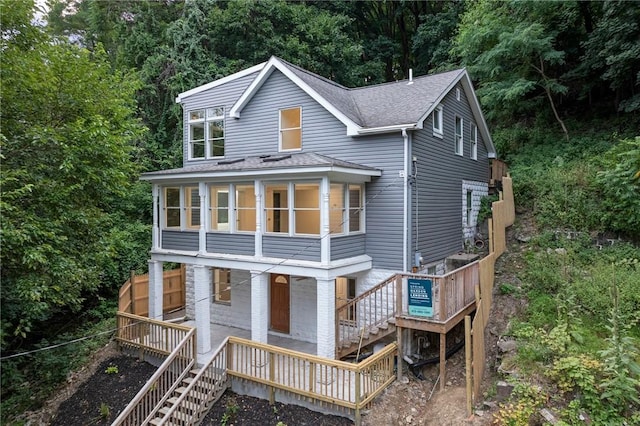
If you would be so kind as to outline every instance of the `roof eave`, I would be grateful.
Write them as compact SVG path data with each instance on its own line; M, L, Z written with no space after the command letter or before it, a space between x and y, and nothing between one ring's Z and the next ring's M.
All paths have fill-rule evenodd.
M345 175L359 176L367 181L372 177L378 177L382 175L382 171L378 169L357 169L339 166L314 166L310 167L300 167L264 169L258 170L244 169L224 171L199 171L165 174L154 174L154 172L143 174L139 180L155 183L183 181L206 180L221 178L249 178L267 176L266 177L299 175L303 174L308 175L340 174Z
M387 133L391 133L404 130L413 130L421 128L417 123L407 123L403 124L385 126L369 128L361 128L357 133L357 135L382 134Z
M296 75L276 57L271 57L259 74L243 93L230 110L230 117L239 119L244 108L275 69L279 70L290 80L304 91L346 126L347 134L349 136L357 135L361 127L342 112L313 89L305 82Z
M178 94L175 100L176 103L180 103L186 98L193 95L229 82L234 80L251 74L262 70L267 62L264 62L251 67L208 83Z

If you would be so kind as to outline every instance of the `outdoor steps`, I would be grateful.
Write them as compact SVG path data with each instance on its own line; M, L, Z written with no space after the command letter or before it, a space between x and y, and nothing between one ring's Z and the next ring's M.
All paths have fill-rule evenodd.
M365 330L361 340L360 334L350 339L352 340L346 340L339 343L337 358L340 359L350 354L355 352L360 348L367 346L395 332L396 329L395 324L395 318L390 318L388 321L382 322L376 325L371 326L369 330Z
M171 426L184 426L194 424L198 424L200 419L195 419L194 414L189 408L190 405L194 408L209 404L209 398L205 384L213 384L214 379L203 374L198 382L194 384L187 397L183 401L183 405L173 412L170 420L165 421L162 425ZM158 410L156 417L150 421L150 424L157 426L168 416L171 409L178 401L183 394L188 391L188 387L194 382L195 378L199 372L198 370L191 370L188 377L183 379L180 386L175 389L172 396L168 398L164 406ZM204 381L203 385L199 384Z

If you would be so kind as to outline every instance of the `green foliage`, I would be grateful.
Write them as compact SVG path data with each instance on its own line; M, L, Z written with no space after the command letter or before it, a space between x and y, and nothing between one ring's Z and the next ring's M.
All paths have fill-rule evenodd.
M109 405L108 405L105 403L101 403L99 410L100 417L105 419L110 417L111 411Z
M1 371L0 423L9 424L25 411L38 409L42 403L52 396L59 388L60 383L64 382L70 373L86 363L90 356L109 341L115 324L115 308L104 303L81 315L82 325L66 332L52 332L49 338L41 340L33 349L44 349L30 354L2 360L0 364ZM69 344L65 343L87 336L91 338ZM9 355L3 351L3 356Z
M132 75L113 72L100 47L93 52L62 42L54 42L36 28L31 28L32 44L24 47L18 37L2 37L2 97L4 104L2 115L2 146L3 166L0 173L3 195L0 202L2 233L2 344L4 348L8 338L28 338L35 324L46 320L59 311L79 311L87 295L94 293L102 286L99 265L108 259L109 253L103 251L112 221L108 213L110 200L124 195L137 169L131 161L132 143L141 133L141 128L133 115L136 106L132 101L138 83ZM31 25L29 11L24 11L22 27Z
M617 282L614 281L611 291L612 305L608 328L610 334L607 340L607 347L600 354L603 360L604 368L604 378L599 385L602 390L601 398L605 404L615 409L619 415L624 416L630 411L628 407L635 407L635 411L640 411L640 366L638 362L640 358L640 351L634 341L629 335L630 324L625 322L629 317L625 315L618 302L623 299L618 291ZM635 323L639 322L637 317ZM637 315L637 309L634 314Z
M118 374L119 370L117 366L115 365L110 365L105 369L105 373L110 375L113 374Z
M499 195L488 195L481 198L480 208L478 214L477 223L484 223L484 221L492 216L492 203L499 200Z
M613 147L602 157L601 170L597 172L596 180L603 198L602 203L603 215L602 220L607 229L623 232L635 237L640 236L640 135L634 138L623 140Z

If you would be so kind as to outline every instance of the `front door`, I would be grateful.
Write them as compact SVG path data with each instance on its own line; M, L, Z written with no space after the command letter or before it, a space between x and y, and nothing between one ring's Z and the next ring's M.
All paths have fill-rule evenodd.
M290 302L289 279L289 275L271 274L270 287L270 329L276 331L289 334L290 330Z

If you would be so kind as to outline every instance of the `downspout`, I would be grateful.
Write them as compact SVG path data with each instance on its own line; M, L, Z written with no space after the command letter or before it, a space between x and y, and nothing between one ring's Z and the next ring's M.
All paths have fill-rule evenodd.
M409 159L409 138L405 127L402 130L402 135L404 143L404 162L403 183L403 270L408 272L408 240L409 224L408 201L408 189L409 167L410 166Z

